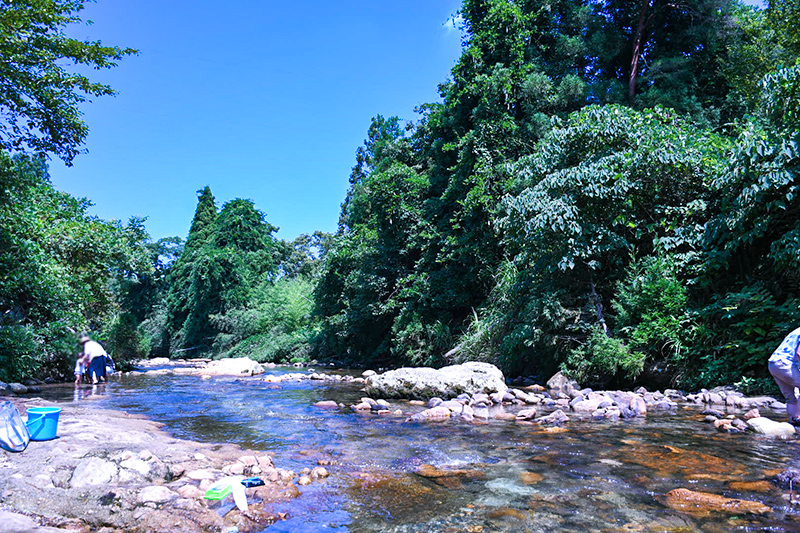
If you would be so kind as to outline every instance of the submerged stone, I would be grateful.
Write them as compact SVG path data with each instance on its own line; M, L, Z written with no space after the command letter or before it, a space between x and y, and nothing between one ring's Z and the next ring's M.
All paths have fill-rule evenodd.
M729 498L715 494L695 491L683 488L678 488L670 491L661 498L663 504L673 509L680 511L702 516L708 516L716 513L747 514L765 514L771 512L771 508L759 502L754 501Z
M424 464L416 469L416 474L426 478L441 486L452 489L458 489L464 487L464 480L481 479L485 478L485 473L479 470L473 469L444 469L428 464Z

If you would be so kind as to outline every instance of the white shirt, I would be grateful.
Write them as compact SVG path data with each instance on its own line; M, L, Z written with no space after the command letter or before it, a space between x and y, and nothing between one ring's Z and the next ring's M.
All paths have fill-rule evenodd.
M83 352L88 355L91 361L97 357L106 355L106 352L100 344L94 341L90 340L83 344Z

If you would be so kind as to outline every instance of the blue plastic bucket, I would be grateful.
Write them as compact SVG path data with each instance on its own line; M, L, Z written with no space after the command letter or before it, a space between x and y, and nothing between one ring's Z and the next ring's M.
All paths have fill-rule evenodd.
M57 437L57 426L61 408L53 407L32 407L27 409L27 413L28 419L26 424L31 440L40 441L50 440Z

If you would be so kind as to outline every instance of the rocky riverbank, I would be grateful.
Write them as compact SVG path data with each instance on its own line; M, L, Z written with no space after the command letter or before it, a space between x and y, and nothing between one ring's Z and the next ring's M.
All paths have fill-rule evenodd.
M328 472L316 465L310 465L306 472L297 473L277 468L269 455L241 449L232 445L191 442L170 437L158 423L125 413L71 404L58 404L62 409L58 426L58 438L48 441L32 441L23 453L0 452L0 533L20 532L53 533L60 531L117 533L128 532L184 532L257 531L284 517L268 512L264 504L296 497L300 492L298 487L326 477ZM223 517L208 506L203 493L214 481L228 475L257 475L266 482L265 486L247 489L249 505L246 513L234 508ZM23 416L29 407L51 405L41 400L15 397L0 397L13 402Z

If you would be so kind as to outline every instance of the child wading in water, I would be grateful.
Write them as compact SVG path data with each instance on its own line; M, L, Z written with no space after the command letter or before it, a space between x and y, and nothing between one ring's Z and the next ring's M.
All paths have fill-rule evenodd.
M75 377L75 385L79 385L82 383L83 375L87 372L88 368L88 356L83 353L79 353L76 358L76 362L74 371Z

